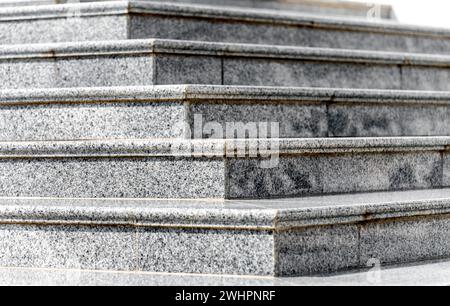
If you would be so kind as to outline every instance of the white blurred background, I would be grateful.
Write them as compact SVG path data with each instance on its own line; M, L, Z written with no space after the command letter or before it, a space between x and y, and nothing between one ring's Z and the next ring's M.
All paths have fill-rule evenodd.
M385 4L389 4L393 6L397 17L400 22L405 23L450 28L450 0L371 0L361 1L359 2L368 2Z

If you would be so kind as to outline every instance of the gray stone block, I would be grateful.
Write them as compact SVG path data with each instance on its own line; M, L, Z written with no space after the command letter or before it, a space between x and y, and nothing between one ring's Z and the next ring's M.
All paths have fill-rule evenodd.
M257 198L280 197L299 196L311 194L318 194L322 193L323 187L323 174L320 170L320 165L322 158L318 156L300 156L302 157L285 158L281 158L277 167L270 169L265 169L261 167L260 159L230 159L228 162L228 191L227 196L230 198Z
M227 59L224 64L224 84L229 85L282 86L302 87L343 88L366 88L389 89L407 89L413 87L402 87L402 82L400 70L397 65L386 66L380 65L357 64L350 62L337 63L327 62L300 61L286 60L278 60L238 58L238 59ZM416 83L411 82L410 86L421 86Z
M134 234L134 230L121 227L89 227L56 225L52 226L15 224L17 225L0 225L0 264L4 267L29 267L104 270L119 270L132 271L136 269Z
M441 216L411 218L404 220L383 220L361 225L361 266L365 266L370 261L377 261L382 264L388 263L393 264L447 258L450 256L450 243L448 239L450 234L450 215L439 215Z
M190 119L189 126L194 130L194 115L202 116L204 133L203 138L214 137L214 131L207 131L207 124L211 125L212 122L220 124L223 135L226 136L226 129L227 123L240 122L244 124L254 123L258 124L262 122L278 122L280 126L280 137L286 138L319 137L327 137L327 112L325 104L315 103L268 103L261 99L257 98L255 99L251 98L251 103L238 102L206 103L193 103L189 104ZM271 136L267 134L265 137Z
M10 159L0 159L0 195L8 197L13 197L106 198L224 198L224 165L221 160L209 159L177 159L168 157L154 158L81 158L54 158Z
M157 55L155 61L156 73L152 83L161 85L172 84L223 84L222 77L222 62L221 58L212 56L201 56L167 55Z
M165 102L131 103L100 103L78 104L53 104L4 106L0 106L0 140L5 141L32 140L61 140L94 139L151 138L171 138L184 137L185 133L182 128L176 129L177 124L185 120L185 109L181 103Z
M228 274L261 275L274 275L274 256L273 252L274 246L274 237L272 233L244 231L224 231L207 229L203 230L169 229L142 229L139 233L139 253L141 265L138 269L145 271L158 272L162 271L176 273Z
M404 153L378 154L364 154L360 155L354 154L331 156L323 159L321 164L323 176L323 192L328 193L368 191L387 190L421 189L432 188L442 186L442 161L440 152L426 152L422 153L402 152Z
M331 273L339 271L354 269L360 266L359 259L359 231L357 225L340 225L334 226L314 227L287 231L276 234L277 269L276 274L282 276L309 275L323 273Z
M281 157L278 166L272 169L264 169L259 167L260 161L253 159L241 159L228 161L229 171L229 198L261 198L287 196L298 196L316 194L389 190L417 189L432 188L442 186L442 160L439 152L420 153L348 154L287 157Z
M446 106L427 103L412 105L395 105L395 103L378 104L371 104L365 105L364 103L360 105L356 104L331 104L328 108L328 120L329 136L334 137L362 137L405 136L419 136L446 135L450 128L450 123L448 119L450 109Z
M68 9L63 12L58 12L59 18L43 18L46 14L45 10L39 13L40 18L15 18L11 16L11 9L3 10L13 18L6 18L10 21L0 23L0 41L2 45L11 44L20 44L41 43L56 42L108 40L119 40L128 38L126 30L128 19L127 15L107 15L103 16L95 14L92 16L82 16L83 12L76 9L72 10ZM29 7L23 8L15 8L14 11L27 11L19 15L29 15L29 11L40 10L37 8ZM1 17L1 10L0 12L0 20L5 20L5 17ZM74 14L79 17L73 17Z

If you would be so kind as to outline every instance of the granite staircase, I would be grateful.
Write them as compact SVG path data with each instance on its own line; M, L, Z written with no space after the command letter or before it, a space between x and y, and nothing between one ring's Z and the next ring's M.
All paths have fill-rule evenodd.
M0 14L0 267L19 267L222 274L290 276L340 272L380 264L409 263L450 257L450 31L397 24L389 7L382 7L379 21L362 19L364 5L293 0L288 4L273 0L240 2L215 0L206 5L199 0L192 5L191 1L95 1L64 4L42 1L4 1Z

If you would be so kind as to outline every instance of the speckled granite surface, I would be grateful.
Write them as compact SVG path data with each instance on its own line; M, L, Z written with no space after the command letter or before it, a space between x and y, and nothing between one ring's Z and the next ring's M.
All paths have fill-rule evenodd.
M334 138L251 140L121 140L0 142L0 195L12 197L36 197L145 198L260 198L313 195L320 194L436 188L450 186L449 179L448 146L450 142L450 137L401 137L397 138ZM267 160L269 155L275 166L267 168L262 162ZM246 153L239 157L235 153L235 148L244 148Z
M0 85L0 125L0 267L269 276L292 276L330 273L368 267L374 263L390 265L450 257L447 240L450 227L450 172L449 96L450 31L392 23L310 15L293 12L134 1L114 1L77 4L0 8ZM190 135L200 113L207 129L230 122L280 122L280 135L272 135L274 139L239 140Z
M347 18L325 17L287 12L276 12L268 10L199 6L153 2L123 1L88 3L66 5L6 8L0 9L0 20L5 21L0 24L0 43L28 43L119 39L134 38L163 38L193 40L237 42L311 46L316 47L400 51L435 53L448 53L449 35L447 30L439 29L428 29L389 22L380 22L351 20Z
M450 66L450 56L439 55L385 52L263 45L218 43L151 39L141 40L67 43L5 46L0 47L0 88L5 89L24 88L120 86L135 86L177 84L200 84L302 87L382 89L449 90Z
M403 91L302 88L180 85L164 86L131 87L14 90L0 90L0 141L26 141L96 139L192 138L194 129L198 124L204 129L203 138L213 137L206 131L206 124L213 122L220 124L225 137L228 122L256 123L265 122L280 122L279 138L348 137L438 136L450 136L450 95L446 92ZM195 115L202 115L202 121L195 126Z
M364 268L369 260L376 259L385 264L407 263L419 260L440 258L450 255L450 250L445 242L447 232L440 230L448 227L450 210L450 190L435 190L362 194L275 200L232 201L170 200L40 199L0 198L1 267L52 268L192 273L296 276L339 271L354 268ZM396 246L392 249L393 240Z

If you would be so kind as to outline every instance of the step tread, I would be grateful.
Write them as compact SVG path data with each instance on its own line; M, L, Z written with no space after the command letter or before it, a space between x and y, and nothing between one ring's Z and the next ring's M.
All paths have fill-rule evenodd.
M344 153L379 152L428 151L446 151L450 143L450 136L434 136L430 137L372 137L334 138L262 139L219 139L215 140L153 139L132 139L98 140L43 141L36 141L0 142L0 157L22 157L26 156L35 157L86 157L143 156L154 157L163 156L172 157L177 156L202 157L235 157L234 152L236 148L245 149L245 156L260 157L267 157L267 153L283 155Z
M167 54L247 57L281 59L297 59L364 63L385 64L395 65L399 64L411 66L416 65L450 67L450 55L444 54L434 54L403 52L392 52L329 48L303 47L276 45L252 44L193 41L162 39L137 39L135 40L101 41L29 44L9 45L0 46L0 59L55 58L93 56L122 55Z
M251 103L263 102L278 102L294 100L299 101L340 102L395 103L439 103L446 104L450 103L450 92L446 91L377 90L373 89L319 88L295 87L244 86L199 85L157 85L153 86L96 87L32 89L18 89L0 90L0 105L44 103L79 102L124 101L140 101L144 100L149 102L179 100L184 100L192 102L204 100L212 101L217 100L228 100L251 101Z
M263 230L277 230L315 225L324 225L394 218L446 214L450 214L450 189L423 190L367 193L297 198L262 200L183 200L131 199L69 199L23 198L0 198L0 222L49 223L53 224L130 225L153 227L221 228Z

